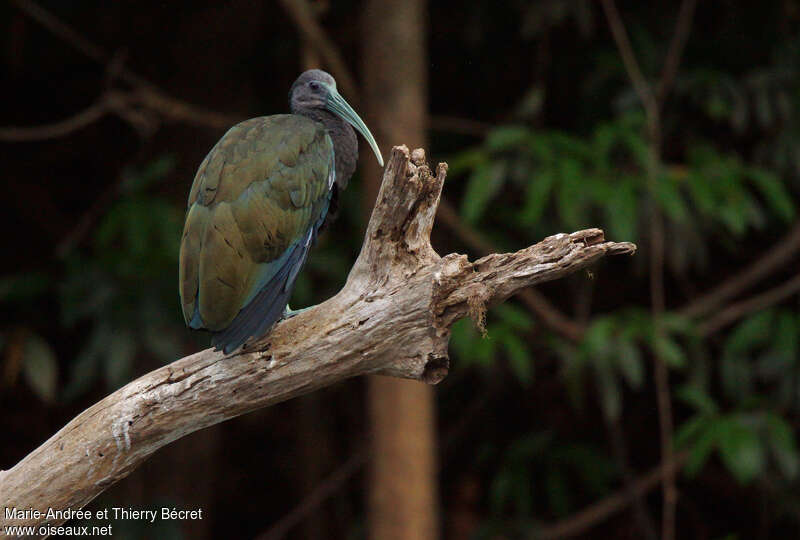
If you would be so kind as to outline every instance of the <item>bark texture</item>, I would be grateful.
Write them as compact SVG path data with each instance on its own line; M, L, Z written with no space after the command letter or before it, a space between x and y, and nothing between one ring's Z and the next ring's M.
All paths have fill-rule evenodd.
M411 161L406 147L393 148L362 248L343 289L329 300L277 325L269 334L228 355L208 349L183 358L138 378L83 412L10 470L0 472L0 508L32 509L78 509L131 472L158 449L187 434L225 420L361 374L379 373L437 384L448 372L449 327L458 319L470 315L481 321L486 307L503 300L521 288L565 276L609 254L634 253L634 244L606 242L599 228L553 236L515 253L493 254L472 263L463 255L438 256L430 246L429 237L447 167L440 163L434 176L424 163L424 152L415 149ZM0 525L45 523L46 518L7 519L0 513Z

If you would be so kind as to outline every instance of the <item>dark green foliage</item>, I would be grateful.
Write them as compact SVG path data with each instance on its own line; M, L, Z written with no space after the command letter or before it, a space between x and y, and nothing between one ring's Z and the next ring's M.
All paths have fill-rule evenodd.
M453 173L469 173L461 209L465 221L478 223L491 205L501 204L497 197L502 193L504 206L509 194L519 194L512 206L504 208L513 224L540 231L557 224L572 229L593 225L605 227L611 237L638 242L643 209L652 203L645 175L648 156L641 115L630 113L597 128L591 137L582 138L555 131L542 131L519 126L499 127L489 133L483 146L454 157ZM720 228L738 237L752 228L763 229L770 214L786 223L795 216L795 208L787 189L776 174L759 166L745 166L737 156L722 154L706 143L698 142L691 147L686 166L665 166L652 197L663 213L673 224L711 232Z
M59 288L62 320L67 327L90 324L90 329L83 344L69 367L68 381L64 390L64 399L72 399L93 386L97 378L102 378L107 388L114 389L129 381L134 371L134 358L143 355L151 355L161 363L175 357L180 351L178 323L171 314L179 314L174 287L169 287L164 275L174 276L183 211L152 191L171 174L175 159L163 157L137 170L127 170L122 174L121 195L95 229L88 254L81 251L70 256L66 262L66 273ZM144 334L138 334L135 328L144 328ZM163 306L172 306L172 310L165 310Z
M27 337L23 349L23 360L22 371L25 379L37 395L46 402L54 402L57 396L58 366L54 351L46 341L38 335L32 334Z
M598 496L606 491L617 476L617 472L611 462L600 450L575 441L570 442L558 441L552 431L541 431L517 439L498 455L488 448L484 454L484 459L497 459L500 467L494 472L489 494L489 503L493 518L487 525L486 533L502 531L512 523L521 530L535 522L535 516L547 513L562 517L574 509L574 502L569 494L575 492L575 485L581 485L590 496Z
M474 364L486 367L492 364L500 353L506 357L508 367L521 383L526 384L532 382L534 371L530 347L525 337L533 326L533 320L529 314L511 304L503 304L489 311L489 321L484 335L474 327L474 323L467 319L458 321L452 328L452 346L467 365Z
M137 169L125 169L120 180L118 197L95 226L84 247L70 253L56 274L26 274L5 278L3 302L11 305L29 303L44 298L54 301L65 329L80 330L76 353L68 359L61 377L52 347L38 334L29 334L24 345L23 375L38 395L48 401L74 399L102 380L104 388L112 390L128 382L136 371L141 371L141 355L150 355L159 363L180 357L180 340L187 337L174 315L179 314L174 285L169 283L167 276L174 278L182 215L182 210L154 191L172 172L175 160L167 155ZM134 360L138 355L140 368L135 369Z
M675 94L664 115L665 156L652 187L647 178L649 151L644 117L616 53L597 52L597 76L586 85L587 97L614 86L615 108L583 130L567 131L520 119L492 129L480 144L451 156L451 178L463 184L460 208L463 219L493 238L493 231L504 231L522 246L549 234L593 226L603 227L608 238L638 242L641 251L629 269L613 266L618 275L600 277L605 288L624 283L641 291L632 298L623 298L609 311L590 315L582 340L574 344L535 320L517 330L496 310L489 313L485 337L463 320L453 330L452 349L458 366L504 364L523 384L529 382L533 365L549 354L532 344L545 341L558 358L565 388L578 414L589 415L595 401L607 420L623 421L628 400L655 410L651 362L657 354L670 368L677 423L676 447L690 451L686 474L694 479L713 456L742 485L775 476L785 484L796 478L800 458L791 421L800 411L800 321L796 307L755 312L711 340L700 334L698 319L689 319L669 310L660 321L662 332L657 332L648 305L649 218L655 207L665 217L667 286L703 275L732 275L736 268L721 270L712 258L725 256L745 265L747 255L766 249L758 238L771 239L797 219L800 138L796 111L800 101L800 80L789 50L776 54L773 64L735 73L690 64L677 79ZM566 509L572 488L563 488L560 472L532 473L530 465L549 453L560 441L538 435L524 436L511 445L492 486L494 513L527 517L543 513L533 509L533 487L544 484L551 498L550 509ZM639 26L630 27L636 55L648 71L657 72L661 61L651 37ZM676 308L691 299L670 288L667 302ZM493 533L518 531L521 525L496 524ZM649 436L659 437L654 418ZM527 458L514 458L522 448L528 452ZM720 125L733 134L719 136ZM509 245L500 232L500 248ZM522 340L509 339L510 331Z

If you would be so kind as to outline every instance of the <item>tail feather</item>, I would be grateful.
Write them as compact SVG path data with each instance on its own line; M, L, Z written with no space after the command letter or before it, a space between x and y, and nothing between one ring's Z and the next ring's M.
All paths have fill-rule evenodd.
M329 198L320 215L304 236L290 247L291 252L284 263L275 274L238 314L226 329L212 334L212 342L216 350L221 350L226 354L235 350L252 337L260 337L270 329L281 317L290 299L297 276L307 260L308 254L326 220Z
M297 274L305 262L310 246L301 240L290 247L292 251L284 264L272 278L238 314L227 328L212 335L212 342L216 350L222 350L226 354L230 353L246 342L249 338L260 336L268 330L279 320L290 298Z

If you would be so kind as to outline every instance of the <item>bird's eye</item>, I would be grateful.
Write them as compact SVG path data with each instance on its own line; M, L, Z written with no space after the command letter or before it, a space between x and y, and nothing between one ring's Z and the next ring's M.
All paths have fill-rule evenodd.
M314 81L310 81L309 84L309 88L314 91L318 91L320 89L320 85L318 82Z

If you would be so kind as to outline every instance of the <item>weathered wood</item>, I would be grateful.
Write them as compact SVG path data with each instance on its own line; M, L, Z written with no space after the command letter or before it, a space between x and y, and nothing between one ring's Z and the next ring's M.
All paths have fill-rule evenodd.
M342 290L333 298L277 325L270 334L227 356L209 349L181 359L138 378L83 412L9 471L0 472L0 508L35 509L78 509L136 468L157 449L185 435L233 417L327 386L346 378L373 372L436 384L448 372L448 345L451 325L460 318L471 315L481 325L486 307L504 300L522 288L562 277L583 268L605 255L635 252L634 244L606 242L599 228L556 235L515 253L493 254L470 263L465 255L438 256L428 242L448 166L440 163L434 176L424 161L424 151L394 147L360 254ZM0 512L0 528L12 524L59 524L60 520L27 518L9 520Z

